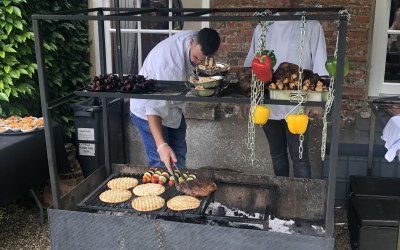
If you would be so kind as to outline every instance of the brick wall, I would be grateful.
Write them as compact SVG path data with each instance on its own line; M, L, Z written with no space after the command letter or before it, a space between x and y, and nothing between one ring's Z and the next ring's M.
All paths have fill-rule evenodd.
M367 97L367 70L368 48L369 31L372 24L373 12L372 8L373 0L324 0L320 1L310 0L302 0L301 6L306 7L313 7L317 6L328 7L337 7L341 6L347 9L350 13L351 17L348 27L346 53L350 62L350 70L348 75L345 80L345 84L343 90L343 104L345 114L350 106L356 110L365 106L365 101ZM253 30L256 24L252 22L222 22L210 24L215 28L218 29L221 35L222 39L221 51L220 56L222 60L228 61L236 70L243 65L252 37ZM219 0L214 2L212 7L222 8L227 7L250 7L271 8L275 7L276 0L254 0L250 1L246 0ZM337 23L330 21L321 21L324 28L328 49L328 56L333 54L336 42ZM352 115L355 113L351 111L347 113Z

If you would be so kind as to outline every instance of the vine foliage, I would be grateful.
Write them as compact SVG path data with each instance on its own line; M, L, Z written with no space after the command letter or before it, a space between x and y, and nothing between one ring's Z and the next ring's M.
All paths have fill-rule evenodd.
M26 0L1 0L0 5L0 117L6 117L12 115L28 115L41 116L39 89L34 42L34 36L32 29L31 15L36 14L87 8L85 1L71 0L58 0L52 1L30 0L28 4ZM90 66L89 57L89 50L90 42L88 36L88 24L84 21L53 21L45 20L42 26L42 32L46 75L49 86L49 96L51 100L64 96L81 87L88 82ZM54 110L53 116L57 122L63 125L67 134L71 134L73 130L73 119L69 107L65 105Z

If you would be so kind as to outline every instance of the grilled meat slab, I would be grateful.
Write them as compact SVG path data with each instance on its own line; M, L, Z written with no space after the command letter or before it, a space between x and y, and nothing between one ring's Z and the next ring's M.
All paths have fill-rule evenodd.
M217 185L211 180L202 178L199 178L194 180L183 183L180 185L178 185L178 191L190 196L196 197L197 196L209 196L210 194L211 193L217 189Z

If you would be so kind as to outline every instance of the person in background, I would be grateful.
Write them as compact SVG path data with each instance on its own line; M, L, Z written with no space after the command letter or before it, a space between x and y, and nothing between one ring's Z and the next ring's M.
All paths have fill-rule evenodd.
M270 117L267 123L263 127L263 129L268 141L274 172L276 176L289 176L289 170L288 147L293 164L293 169L294 177L307 178L311 178L311 168L308 155L308 131L304 134L303 151L302 159L299 158L299 135L293 135L289 131L284 117L295 107L290 105L270 105ZM274 50L277 61L274 70L283 62L287 62L300 65L300 56L301 22L299 17L299 21L277 21L268 26L265 39L265 50ZM321 76L329 75L325 68L325 63L327 59L326 45L324 33L321 24L317 21L311 20L307 20L305 27L304 53L303 68L311 70ZM251 74L251 62L255 56L255 52L261 32L261 28L259 24L255 29L250 48L244 63L244 73L241 77ZM300 0L283 0L276 3L278 8L290 8L299 7ZM279 15L285 13L276 13Z
M186 141L186 122L183 114L184 110L184 102L178 101L155 100L141 99L130 99L130 109L132 121L136 126L143 141L149 166L154 166L161 167L164 165L171 170L171 161L176 162L177 166L181 168L185 166L187 148ZM139 73L149 79L173 81L186 81L197 65L207 57L215 54L219 48L220 42L220 36L216 30L209 28L204 28L199 31L182 31L162 41L153 48L147 56Z

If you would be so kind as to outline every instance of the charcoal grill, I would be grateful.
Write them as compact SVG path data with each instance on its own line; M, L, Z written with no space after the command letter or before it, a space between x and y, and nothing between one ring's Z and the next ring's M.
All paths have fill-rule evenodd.
M333 234L334 224L333 217L335 190L336 164L338 147L340 110L344 74L343 67L345 55L347 24L349 16L346 10L340 7L334 8L302 8L284 9L285 12L307 12L307 20L338 20L337 57L338 61L335 85L335 99L333 104L330 158L328 182L317 180L296 180L296 178L272 178L265 176L253 180L257 182L279 182L279 203L276 210L285 218L321 218L324 214L326 231L324 238L298 234L290 235L266 231L246 230L224 227L214 227L190 223L170 222L166 220L138 218L75 211L76 204L112 173L112 164L110 156L109 120L107 116L108 111L107 98L132 98L205 102L249 103L247 98L231 96L222 98L218 97L196 97L172 93L138 94L78 91L53 101L48 100L48 84L45 70L43 42L41 32L43 20L78 20L95 21L98 28L100 59L100 73L106 73L105 32L105 21L136 21L141 22L200 21L233 22L299 20L300 15L275 16L277 15L252 15L256 12L263 13L266 8L242 8L184 9L180 10L167 8L142 9L134 8L100 8L36 15L32 15L32 22L35 39L35 45L41 101L44 119L50 121L45 124L46 145L48 153L51 184L54 209L49 209L49 215L52 249L214 249L259 249L261 245L273 249L333 249ZM102 99L103 107L103 118L105 167L88 177L67 195L61 199L58 186L57 169L55 165L54 140L50 125L52 120L50 111L56 107L77 97L76 96L98 97ZM264 99L264 103L290 105L288 101ZM180 12L180 16L167 15L145 16L140 14L147 13L173 13ZM324 106L324 102L308 102L303 105ZM171 85L182 84L182 82L172 81L165 83ZM122 50L117 50L117 59L121 57ZM117 37L121 36L121 29L117 28ZM240 178L252 178L244 173ZM283 10L271 8L272 13ZM155 241L155 231L157 236Z
M274 218L274 209L276 185L248 183L241 183L230 181L218 181L217 186L225 193L229 187L236 187L249 189L253 188L260 189L265 192L265 202L266 206L261 209L259 208L249 212L259 212L260 218L252 218L245 214L236 212L234 216L229 216L219 210L215 213L206 213L209 204L216 199L214 192L206 197L200 197L200 206L196 209L181 211L174 211L170 209L165 205L161 208L157 210L146 212L139 212L132 208L131 203L136 197L133 193L131 198L127 201L116 204L107 203L100 200L99 195L103 192L108 189L107 184L111 179L121 177L133 177L139 179L139 184L143 184L141 175L136 174L113 174L100 185L84 199L78 205L79 210L90 212L119 212L137 215L150 219L156 219L158 218L171 221L178 221L190 223L205 224L215 224L223 226L227 226L243 228L255 228L248 225L255 224L260 225L263 230L268 230L268 221L270 217ZM182 195L184 194L176 190L175 186L171 187L166 187L166 191L161 195L166 201L177 195ZM233 195L232 189L229 196Z

